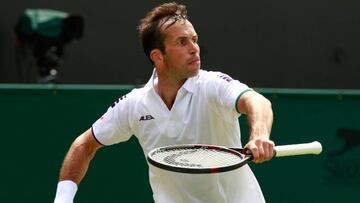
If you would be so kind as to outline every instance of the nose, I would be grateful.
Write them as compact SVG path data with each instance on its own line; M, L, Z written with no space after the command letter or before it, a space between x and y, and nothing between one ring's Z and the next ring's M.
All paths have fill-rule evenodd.
M188 43L190 44L189 47L190 45L189 50L189 51L192 55L195 54L199 53L200 51L199 45L195 42Z

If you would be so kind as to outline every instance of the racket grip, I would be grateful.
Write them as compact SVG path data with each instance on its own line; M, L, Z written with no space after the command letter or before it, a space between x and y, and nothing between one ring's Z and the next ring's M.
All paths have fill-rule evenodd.
M315 154L320 154L322 150L322 146L320 142L316 141L313 141L315 142L301 144L283 145L279 146L275 146L275 157L292 156L296 155Z

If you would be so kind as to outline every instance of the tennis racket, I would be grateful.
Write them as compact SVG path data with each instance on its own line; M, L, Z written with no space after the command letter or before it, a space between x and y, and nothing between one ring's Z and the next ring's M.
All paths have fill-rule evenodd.
M148 153L147 158L148 162L154 166L163 169L175 172L198 174L217 173L229 171L236 169L248 163L252 160L251 150L235 148L229 148L221 146L200 144L186 144L184 145L177 145L160 147L152 150ZM277 157L311 154L320 154L322 150L322 145L317 141L309 143L275 146L275 152L274 156Z

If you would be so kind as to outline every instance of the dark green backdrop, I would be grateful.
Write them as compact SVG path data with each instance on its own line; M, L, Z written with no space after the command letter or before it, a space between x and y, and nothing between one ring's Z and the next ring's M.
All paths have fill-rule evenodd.
M322 142L324 150L320 156L308 156L281 158L276 158L269 162L259 165L251 165L261 185L267 201L271 203L292 202L360 202L360 198L357 194L360 189L360 121L358 117L360 110L360 91L284 89L257 89L272 101L275 116L272 137L277 144L308 142L315 140ZM88 128L111 105L113 101L133 88L133 86L119 86L23 85L0 85L0 125L1 129L0 168L1 179L0 202L53 202L59 170L63 157L74 138ZM75 199L76 203L95 202L152 202L152 195L148 182L147 167L143 153L136 140L133 137L130 141L101 149L92 162L86 177L81 184ZM242 131L245 143L247 130L245 117L241 117Z

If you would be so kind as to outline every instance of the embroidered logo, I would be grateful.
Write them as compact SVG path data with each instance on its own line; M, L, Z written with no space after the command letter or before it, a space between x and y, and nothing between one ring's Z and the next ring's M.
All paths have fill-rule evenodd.
M146 116L141 116L139 120L139 121L143 121L155 119L152 115L144 115Z

